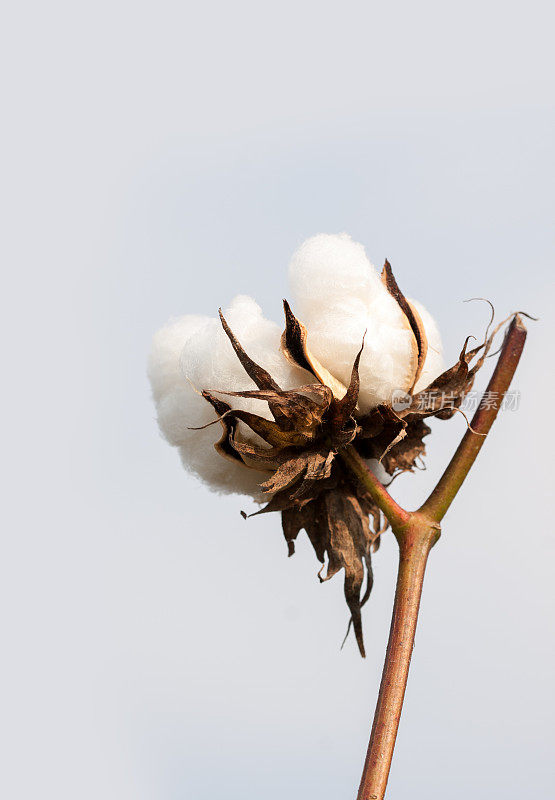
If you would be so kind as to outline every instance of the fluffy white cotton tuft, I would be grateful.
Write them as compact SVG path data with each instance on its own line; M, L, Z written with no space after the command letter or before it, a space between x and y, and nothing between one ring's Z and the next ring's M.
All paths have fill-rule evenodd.
M221 425L217 424L200 431L188 429L207 424L215 419L215 411L199 393L202 389L213 390L238 391L256 388L243 369L217 318L186 316L167 324L154 337L148 372L157 409L160 429L169 443L179 448L184 466L216 490L259 496L259 484L264 478L263 474L222 457L212 446L222 435ZM306 373L289 365L279 350L281 330L278 325L265 319L258 305L249 297L238 295L224 313L228 324L250 356L268 371L282 388L292 388L306 382ZM261 401L231 398L232 407L241 408L271 419L267 404ZM256 438L245 425L240 429L245 438Z
M308 329L308 346L318 360L336 377L344 383L348 383L353 362L366 329L365 347L360 362L360 381L359 408L364 412L383 402L390 402L394 390L409 390L415 367L414 339L403 312L382 283L377 271L367 258L363 246L344 234L336 235L321 234L308 239L293 256L289 272L294 312Z
M363 245L353 241L347 233L341 233L336 235L320 234L307 239L294 254L290 263L289 276L293 299L298 305L298 313L304 318L313 308L331 301L346 302L354 308L358 302L361 309L366 309L368 304L382 289L380 277L367 258Z
M194 315L187 315L169 322L154 335L148 363L148 376L150 381L155 402L159 402L163 396L172 390L176 384L181 382L181 376L179 368L179 362L184 343L204 325L209 321L209 317Z

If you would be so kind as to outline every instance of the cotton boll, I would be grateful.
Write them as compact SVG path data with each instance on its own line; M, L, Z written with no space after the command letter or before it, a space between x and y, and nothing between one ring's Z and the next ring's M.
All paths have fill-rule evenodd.
M354 360L366 331L365 345L359 367L360 378L359 409L363 414L382 402L388 403L396 390L407 390L411 387L417 364L416 341L405 316L366 257L363 247L342 234L337 236L322 235L306 241L293 257L290 274L294 295L294 311L308 329L308 346L315 358L346 386L349 382ZM214 409L200 394L205 389L219 395L234 407L272 419L267 403L255 399L225 396L225 392L238 392L257 388L241 364L218 318L187 316L169 323L154 338L148 371L156 404L160 430L171 445L178 447L185 468L216 491L249 494L257 500L263 499L259 487L266 474L223 457L213 447L223 434ZM251 298L239 295L225 312L227 323L250 358L266 370L282 389L294 389L313 380L305 371L290 364L280 351L281 326L264 319L260 308ZM422 318L429 341L428 355L417 388L423 388L442 371L441 340L433 319L419 303L413 303ZM263 442L241 421L238 427L239 437L261 446Z
M390 402L393 391L409 390L416 367L415 341L405 316L397 303L383 284L377 272L366 256L362 245L354 242L345 234L333 235L318 235L306 241L293 256L289 272L293 301L293 310L308 329L308 346L314 355L333 375L344 383L348 383L354 359L361 345L363 335L366 329L365 344L359 367L361 383L359 397L359 409L365 413L380 403Z
M420 302L411 299L410 303L414 306L420 317L424 326L428 343L428 349L426 358L422 372L415 386L414 392L418 392L427 388L445 369L441 336L436 323L432 316Z

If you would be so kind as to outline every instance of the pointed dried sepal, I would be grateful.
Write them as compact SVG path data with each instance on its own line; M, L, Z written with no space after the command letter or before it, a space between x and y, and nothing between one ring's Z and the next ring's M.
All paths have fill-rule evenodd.
M360 359L363 351L365 334L362 343L361 347L355 358L352 369L350 382L344 395L341 399L334 398L330 405L328 416L331 424L334 430L341 430L346 424L349 419L354 413L357 406L358 396L360 387L359 368Z
M309 350L307 342L308 335L305 327L294 315L287 301L283 301L285 316L285 330L282 336L282 351L289 362L306 370L313 374L321 383L330 388L335 398L339 399L343 398L347 391L347 387L330 373L313 355Z
M428 348L428 343L425 329L419 314L413 306L406 298L400 289L393 274L391 266L386 258L381 276L382 281L405 315L408 324L414 336L416 345L416 362L412 379L411 384L408 390L411 394L421 374L426 359Z
M234 349L240 362L248 375L253 381L259 389L269 389L280 392L280 388L268 372L251 359L244 350L240 343L231 330L224 317L220 308L219 313L222 326Z

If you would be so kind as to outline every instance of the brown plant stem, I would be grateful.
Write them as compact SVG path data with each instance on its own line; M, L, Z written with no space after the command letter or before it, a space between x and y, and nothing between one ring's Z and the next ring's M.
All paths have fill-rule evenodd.
M370 740L357 799L384 798L401 714L416 630L422 587L428 555L440 534L440 525L414 513L409 523L401 530L394 531L399 545L399 566L392 620L383 673Z
M407 512L398 505L352 447L346 448L341 455L389 520L399 546L399 566L391 627L376 710L357 800L383 800L385 794L405 692L417 623L422 586L429 552L439 538L441 521L472 466L496 417L519 361L526 340L526 329L519 315L515 315L508 329L497 364L487 388L488 403L480 406L454 455L435 488L420 509L415 512Z

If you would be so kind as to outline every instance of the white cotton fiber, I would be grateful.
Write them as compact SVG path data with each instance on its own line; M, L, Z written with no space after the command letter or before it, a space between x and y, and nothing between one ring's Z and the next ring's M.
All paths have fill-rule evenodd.
M375 269L370 264L363 245L353 241L347 233L334 235L322 234L311 237L302 244L294 254L290 263L289 278L294 300L298 305L298 313L304 317L317 304L346 301L350 306L356 306L357 300L365 309L369 302L381 289L381 280Z
M224 492L238 492L258 497L258 484L266 478L262 473L234 463L218 454L212 446L222 435L221 425L217 424L203 430L189 430L215 420L215 410L198 392L208 390L242 391L257 388L242 367L218 318L186 316L169 324L155 335L149 363L149 375L156 404L160 429L170 444L179 447L184 466L215 489ZM238 296L224 313L228 324L251 358L266 369L282 388L292 388L306 382L306 373L289 365L280 351L281 328L276 324L264 319L260 308L250 297ZM261 401L219 396L234 406L271 418L267 404ZM241 435L254 441L257 437L241 424Z
M344 383L348 383L353 362L366 329L365 347L360 362L360 381L359 408L364 412L383 402L390 402L393 391L409 389L415 368L414 338L401 309L382 283L379 274L369 261L361 244L355 242L346 234L333 235L321 234L306 241L293 256L289 272L294 312L308 329L308 346L318 360L336 377Z

